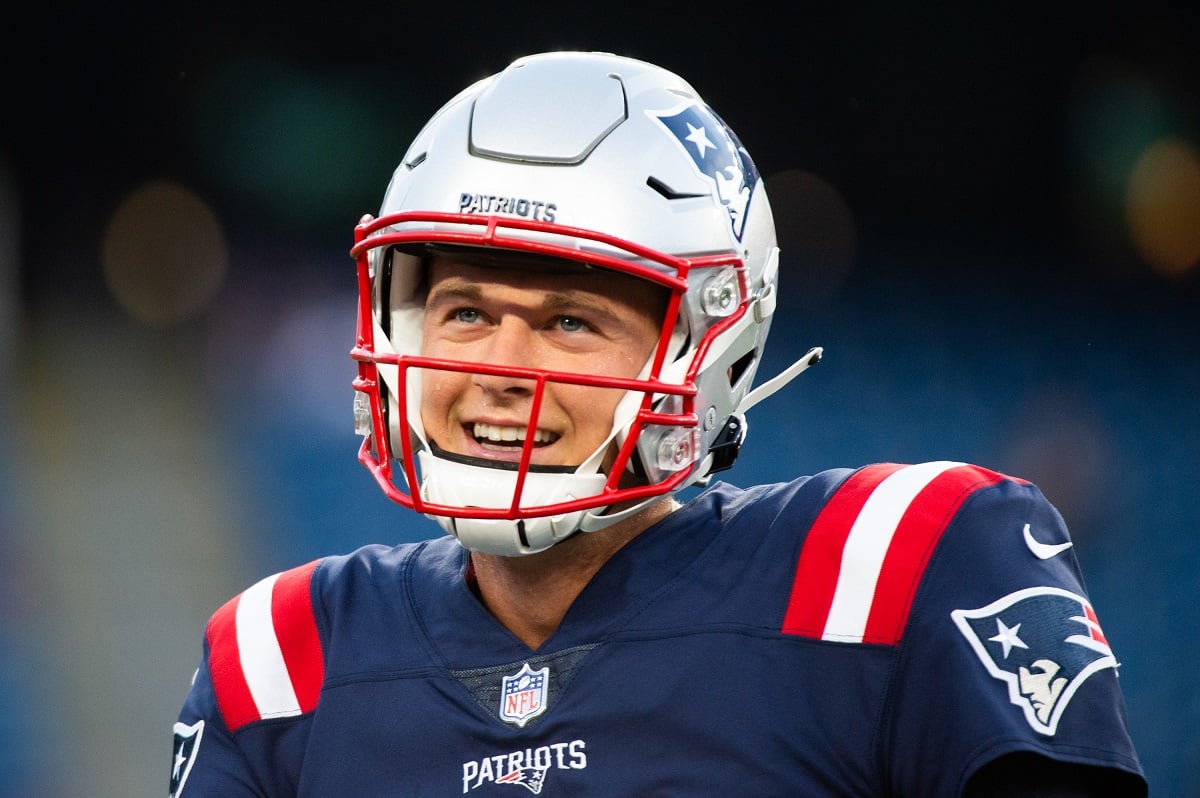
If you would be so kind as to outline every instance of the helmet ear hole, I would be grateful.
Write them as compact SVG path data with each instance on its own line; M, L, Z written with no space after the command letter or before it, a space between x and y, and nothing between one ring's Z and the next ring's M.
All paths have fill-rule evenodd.
M754 349L745 354L731 365L728 371L728 375L730 387L736 386L742 378L750 369L756 359Z
M378 324L386 336L390 337L392 333L392 327L389 303L391 295L392 260L393 249L389 248L380 259L381 263L378 267L378 273L376 277L377 291Z

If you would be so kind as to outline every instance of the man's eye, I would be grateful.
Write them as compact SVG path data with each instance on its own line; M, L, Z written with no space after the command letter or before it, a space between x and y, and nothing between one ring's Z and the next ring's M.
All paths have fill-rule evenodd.
M566 332L578 332L587 329L587 324L583 321L574 317L564 316L559 319L559 325L560 329Z
M455 311L453 317L458 321L465 323L475 323L479 321L480 315L477 310L469 308L463 308Z

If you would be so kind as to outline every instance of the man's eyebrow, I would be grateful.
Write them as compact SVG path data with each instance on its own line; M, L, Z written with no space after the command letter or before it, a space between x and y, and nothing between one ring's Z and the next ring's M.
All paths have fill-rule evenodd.
M576 307L602 313L609 313L607 306L593 295L588 293L577 292L570 289L562 291L549 292L543 299L542 307L549 310L566 309Z
M468 301L477 302L481 300L483 296L482 289L476 284L462 280L457 281L445 282L432 290L426 300L426 305L433 305L437 303L444 303L450 301Z
M540 305L545 311L578 309L615 318L615 314L605 304L590 293L568 289L546 293ZM431 291L426 302L427 306L463 301L472 302L481 302L484 298L484 293L479 285L465 280L444 281Z

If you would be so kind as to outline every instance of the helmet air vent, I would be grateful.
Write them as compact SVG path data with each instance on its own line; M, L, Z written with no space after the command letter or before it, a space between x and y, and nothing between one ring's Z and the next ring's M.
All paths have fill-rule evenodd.
M704 197L709 195L702 193L692 193L680 192L673 189L657 177L649 176L645 183L653 190L668 200L685 199Z

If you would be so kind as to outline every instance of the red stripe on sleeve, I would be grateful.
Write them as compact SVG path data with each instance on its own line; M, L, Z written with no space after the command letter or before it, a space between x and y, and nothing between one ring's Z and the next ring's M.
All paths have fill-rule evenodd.
M901 518L884 559L863 636L863 642L870 643L894 644L899 642L925 568L943 533L967 497L977 490L994 484L1004 479L1004 475L974 466L967 465L951 469L939 475L917 495Z
M324 676L323 654L316 624L311 591L311 576L319 560L314 561L281 574L274 585L272 595L272 620L282 654L301 712L308 712L316 707Z
M210 619L206 632L206 638L209 648L208 665L220 714L231 731L257 718L259 713L242 670L236 628L236 613L240 595L225 603Z
M832 603L840 572L843 552L850 529L870 495L883 480L903 466L899 464L878 464L863 468L851 475L830 498L811 526L800 555L782 627L784 633L821 638Z

